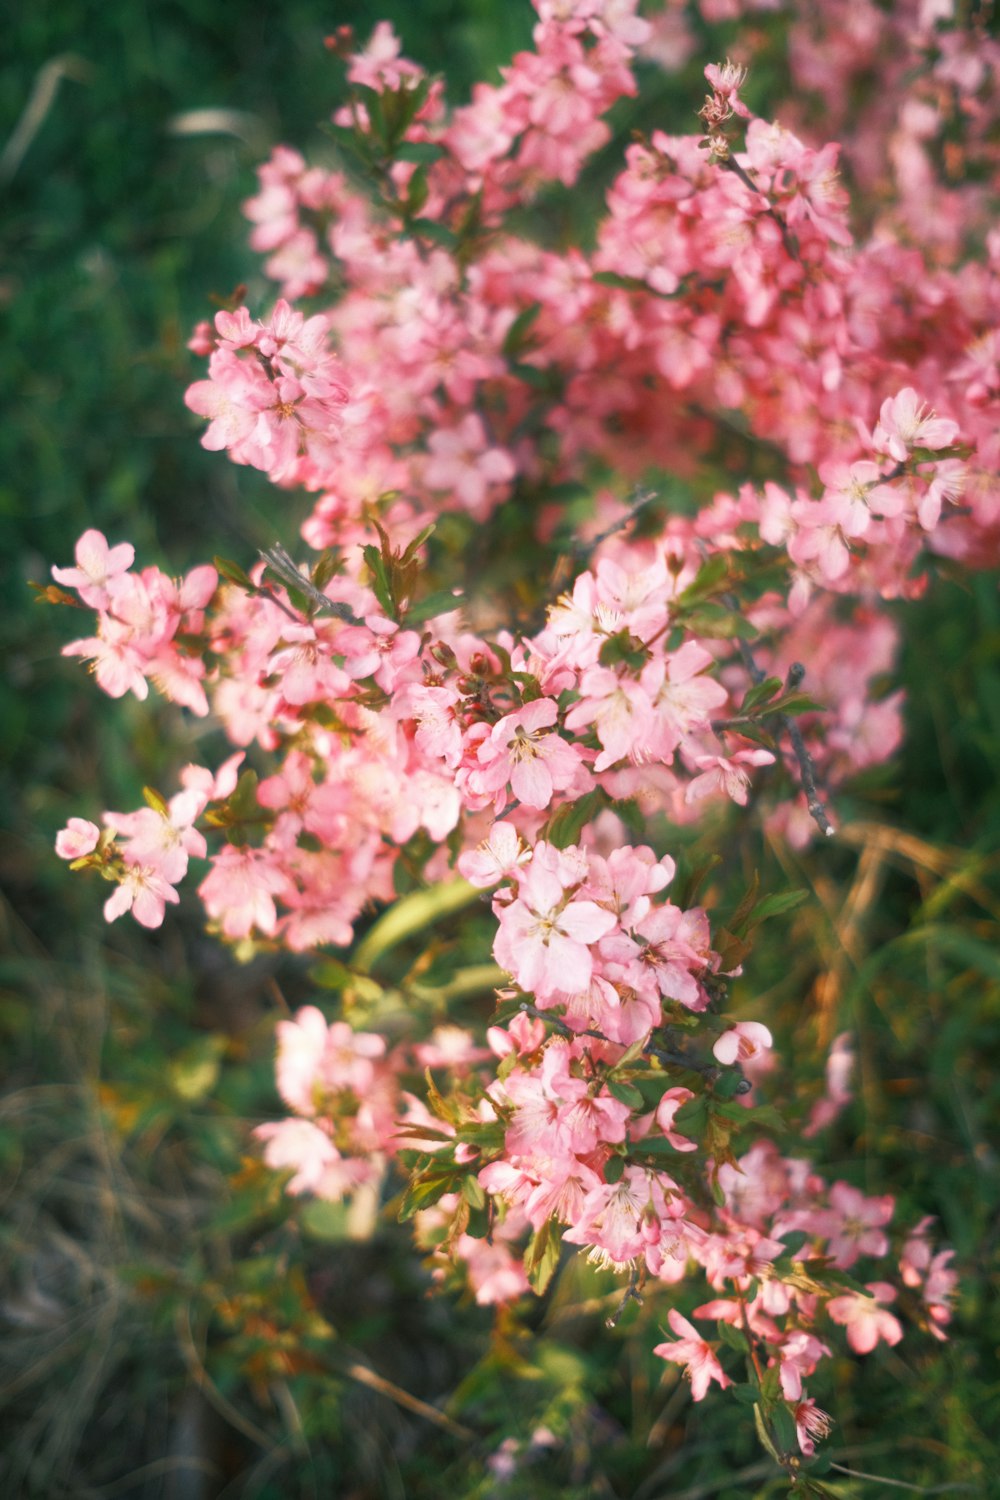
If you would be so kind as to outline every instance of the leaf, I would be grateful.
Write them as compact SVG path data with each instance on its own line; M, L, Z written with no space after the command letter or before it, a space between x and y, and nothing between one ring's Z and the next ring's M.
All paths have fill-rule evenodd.
M486 1206L486 1194L481 1184L474 1175L468 1175L462 1181L461 1189L462 1195L471 1208L482 1209Z
M236 563L220 556L213 556L213 564L220 576L229 582L250 592L256 592L256 587L243 568Z
M401 942L422 932L436 922L465 908L481 898L482 891L460 878L415 891L396 900L379 918L362 939L353 956L352 967L366 974L380 957Z
M553 1219L549 1219L532 1235L525 1250L524 1261L525 1272L533 1289L540 1295L546 1290L558 1265L561 1251L561 1230Z
M418 1212L431 1206L457 1186L459 1174L455 1166L449 1168L420 1174L409 1183L403 1194L398 1214L398 1222L406 1222Z
M739 713L748 713L771 699L781 691L782 684L780 679L776 677L768 677L749 688L740 707Z
M397 618L395 602L392 597L389 581L381 551L372 544L366 544L363 548L363 557L371 575L373 591L384 613L393 620Z
M740 736L762 746L775 754L778 749L778 745L774 737L757 723L740 723L737 731Z
M630 291L640 291L648 295L651 289L644 279L609 271L601 271L593 274L592 281L597 284Z
M776 892L764 898L755 909L753 916L754 926L772 917L794 909L809 898L810 892L802 887L782 892Z
M625 1158L619 1155L613 1155L606 1162L604 1168L605 1181L610 1184L618 1183L623 1175L625 1164Z
M169 819L170 815L168 804L161 794L152 787L143 786L143 796L147 806L164 818Z
M821 712L827 711L827 706L805 693L790 693L776 700L769 706L768 712L780 713L790 715L814 711Z
M759 872L755 870L748 886L732 915L728 920L727 925L731 932L739 936L745 936L747 930L746 925L755 907L760 886Z
M771 1103L742 1109L743 1117L756 1126L776 1134L784 1134L788 1132L789 1126L777 1109Z
M458 237L448 226L436 220L427 218L414 218L409 221L408 227L411 232L422 238L427 239L450 250L454 250L458 244Z
M437 142L425 141L405 141L395 150L395 160L423 165L430 165L440 160L446 153L444 146Z
M693 581L678 596L678 605L685 609L708 598L727 583L729 571L728 559L723 554L713 558L701 568Z
M753 639L758 633L757 629L745 616L714 603L706 602L685 613L684 622L687 629L693 634L713 639Z
M758 1436L765 1450L774 1461L781 1466L782 1456L777 1450L764 1417L761 1404L754 1405L754 1418Z
M776 1443L785 1455L798 1453L797 1433L795 1421L786 1403L778 1402L769 1414L771 1427Z
M717 1322L717 1330L720 1340L729 1347L741 1353L748 1353L750 1346L745 1334L742 1330L720 1318Z
M707 1122L708 1114L708 1105L704 1097L697 1097L685 1101L676 1112L673 1118L672 1129L691 1138L698 1137Z
M608 1090L617 1100L633 1109L641 1109L645 1107L645 1101L641 1092L631 1083L611 1077L607 1081Z
M527 342L527 334L541 310L541 303L535 302L525 308L515 317L508 330L502 346L502 352L505 358L514 358L522 352Z
M548 821L543 831L546 841L557 849L564 849L576 843L584 826L595 818L600 811L608 805L607 795L599 788L586 794L575 802L563 804Z
M407 608L404 613L404 621L407 626L412 626L449 613L461 607L463 601L461 596L457 596L450 590L445 589L434 592Z

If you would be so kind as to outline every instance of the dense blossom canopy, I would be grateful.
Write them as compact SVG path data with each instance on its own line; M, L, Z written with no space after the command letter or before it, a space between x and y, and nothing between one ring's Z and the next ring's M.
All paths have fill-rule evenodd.
M842 146L752 114L736 64L710 64L699 127L631 143L589 243L555 247L525 231L525 210L553 184L569 186L610 138L607 110L634 91L636 54L673 67L692 47L677 5L645 21L632 0L538 0L534 45L454 110L383 24L347 64L348 96L333 118L369 177L276 149L246 210L280 298L264 317L240 305L199 326L190 347L209 362L185 400L207 423L202 443L313 497L301 537L321 556L306 570L278 551L248 569L222 561L176 582L90 530L55 578L98 614L94 634L70 645L113 698L150 688L223 727L235 751L218 769L189 765L176 794L133 813L71 819L57 852L117 882L104 914L158 925L192 859L209 861L198 889L212 928L237 944L349 948L372 907L394 902L401 875L461 903L490 891L505 1009L482 1042L463 1030L394 1042L307 1007L278 1026L278 1086L290 1115L257 1131L270 1166L291 1171L288 1192L338 1200L381 1183L393 1158L412 1174L404 1209L441 1265L457 1256L482 1303L544 1288L563 1240L637 1280L671 1286L701 1270L714 1295L692 1315L726 1324L764 1398L772 1451L787 1460L779 1407L807 1457L830 1423L804 1390L839 1323L858 1353L903 1336L890 1281L862 1280L889 1257L893 1199L866 1195L763 1139L737 1158L731 1142L744 1127L775 1128L750 1089L773 1044L767 1026L729 1013L729 985L748 955L753 905L731 931L675 887L669 830L752 807L796 846L835 830L837 785L891 755L901 739L900 697L884 690L896 629L883 603L920 595L937 559L976 568L1000 552L1000 231L989 228L983 176L994 168L998 48L950 26L949 5L804 5L789 34L793 72L825 99ZM544 555L576 561L534 618L488 567L471 583L432 523L457 516L464 541L512 514ZM940 1337L955 1277L923 1222L905 1239L900 1279ZM716 1344L672 1306L659 1356L686 1368L695 1398L732 1383ZM850 1097L850 1038L839 1038L805 1136L824 1129ZM935 175L933 144L957 116L976 183ZM856 121L844 114L850 78L878 56L886 86ZM877 214L864 223L837 175L842 157ZM648 476L675 477L693 502L671 509ZM772 7L703 1L707 20ZM451 1092L419 1089L421 1068L443 1070ZM566 498L588 493L587 519Z

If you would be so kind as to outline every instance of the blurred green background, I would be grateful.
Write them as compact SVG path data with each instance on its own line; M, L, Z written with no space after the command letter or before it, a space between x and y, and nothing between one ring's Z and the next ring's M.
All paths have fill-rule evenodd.
M85 617L35 605L25 580L45 581L88 525L134 542L141 559L178 570L217 551L246 562L279 535L294 537L303 503L202 448L182 393L199 368L184 346L193 324L242 281L255 307L268 299L238 206L255 188L254 166L281 140L323 160L337 71L322 43L334 26L394 20L408 54L448 75L453 100L529 40L533 16L524 0L402 0L371 6L292 0L271 8L207 0L53 0L9 14L0 71L0 550L2 617L0 664L0 1024L7 1074L0 1106L0 1159L5 1205L0 1244L0 1493L8 1500L117 1495L129 1500L473 1495L741 1497L782 1493L741 1414L719 1399L692 1409L686 1388L649 1355L663 1309L631 1310L613 1337L602 1329L614 1283L574 1264L547 1303L502 1317L428 1293L405 1232L355 1246L319 1215L298 1223L244 1152L248 1124L278 1109L270 1080L270 1028L281 1007L316 995L304 962L265 957L242 969L201 932L194 897L157 934L100 920L102 889L71 877L51 849L65 818L138 805L143 782L170 788L178 763L214 752L169 704L108 703L58 650ZM850 1025L861 1041L860 1097L832 1138L823 1170L899 1196L901 1219L936 1213L964 1274L953 1342L941 1350L919 1335L869 1362L841 1356L816 1397L838 1417L832 1449L849 1468L892 1476L918 1493L998 1494L998 1167L1000 623L995 575L939 583L924 602L901 611L909 736L896 765L840 809L874 832L779 866L773 851L741 851L769 876L811 886L816 899L754 957L743 997L756 996L814 1084L823 1039ZM525 1444L539 1425L560 1437L557 1457L540 1448L508 1487L487 1460L503 1441ZM677 81L656 83L657 121L678 128L701 96L697 62ZM456 1431L400 1405L398 1390L434 1399L451 1391ZM837 1495L878 1496L880 1483L830 1475ZM703 60L725 54L728 31L719 28ZM622 112L619 154L635 117ZM794 1078L777 1101L796 1108Z

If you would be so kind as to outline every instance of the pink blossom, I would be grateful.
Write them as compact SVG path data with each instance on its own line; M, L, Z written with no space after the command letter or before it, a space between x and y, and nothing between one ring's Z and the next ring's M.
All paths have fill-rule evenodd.
M838 1269L848 1269L863 1255L883 1256L888 1248L888 1239L881 1227L891 1220L895 1205L893 1197L888 1195L878 1198L869 1198L847 1183L837 1181L830 1190L830 1205L836 1216L836 1227L830 1235L828 1251Z
M706 754L694 755L694 763L700 774L694 777L687 787L685 801L692 803L721 790L740 806L747 806L750 782L749 774L744 770L743 766L760 766L774 763L775 756L770 752L761 748L737 750L730 756Z
M676 1337L675 1341L655 1346L653 1352L668 1361L685 1366L685 1372L691 1384L693 1400L699 1401L704 1398L711 1382L715 1381L724 1389L732 1383L725 1374L715 1354L716 1345L711 1344L702 1338L698 1331L673 1307L668 1313L668 1322Z
M933 411L929 411L912 387L905 387L897 396L886 399L881 406L878 423L873 434L873 442L876 450L886 453L900 463L906 462L912 449L917 447L935 449L946 447L955 442L959 434L958 424L950 419L937 417Z
M74 817L69 819L65 829L61 830L57 835L55 844L56 852L61 859L74 860L85 856L96 849L100 838L100 830L95 824L80 818Z
M92 529L83 533L76 545L75 554L77 566L73 568L52 567L52 576L60 583L76 589L85 603L99 609L106 607L109 597L109 586L130 569L134 560L134 547L126 542L110 548L102 532Z
M127 863L116 891L104 904L104 917L109 923L130 910L142 927L157 928L162 924L166 903L179 903L178 893L163 875L154 867Z
M869 1297L859 1293L849 1293L831 1299L826 1307L833 1321L846 1327L848 1344L856 1353L866 1354L873 1350L880 1339L893 1346L902 1339L902 1330L896 1318L881 1306L896 1299L895 1289L886 1283L867 1283Z
M505 878L516 875L518 868L531 859L531 852L521 839L513 825L502 820L493 824L488 838L478 845L474 851L468 851L459 856L458 867L460 872L471 884L481 888L486 888Z
M617 926L615 916L588 899L573 899L555 876L536 858L521 878L518 898L502 909L494 953L498 963L515 977L522 988L542 998L558 993L571 994L587 989L593 968L591 946Z
M578 751L556 733L546 733L557 721L558 706L551 698L540 698L498 721L477 751L477 760L485 769L476 773L473 782L475 789L501 796L509 782L515 797L529 807L541 809L550 805L554 791L568 788L577 777L581 764Z
M769 1049L774 1043L769 1029L761 1023L749 1022L739 1022L720 1035L713 1046L713 1053L717 1060L725 1065L744 1063L760 1056L765 1049Z

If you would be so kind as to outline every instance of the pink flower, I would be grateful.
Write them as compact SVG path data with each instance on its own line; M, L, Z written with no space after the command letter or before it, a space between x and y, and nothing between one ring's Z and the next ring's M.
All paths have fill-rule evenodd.
M93 608L103 609L109 600L108 585L128 571L134 560L134 547L128 543L122 543L110 549L103 534L91 528L82 535L76 545L75 554L77 566L73 568L52 567L52 576L60 583L77 589L82 600Z
M453 428L441 428L431 433L428 442L430 453L424 468L424 481L431 490L450 492L463 508L483 519L490 509L491 492L507 484L515 477L516 467L509 453L500 447L490 446L481 418L472 412Z
M761 748L749 750L737 750L729 757L721 755L695 755L694 762L700 773L692 779L686 790L685 801L691 804L722 789L739 806L747 806L750 778L743 766L761 766L773 763L775 758L771 752Z
M557 721L558 707L552 698L540 698L500 720L478 750L478 761L486 769L476 774L472 784L475 790L502 794L508 782L514 794L525 806L540 809L548 807L555 791L567 789L576 777L581 764L578 752L558 735L544 732Z
M772 1035L767 1027L760 1023L748 1022L740 1022L725 1032L718 1038L713 1047L713 1054L719 1062L728 1065L738 1062L743 1063L758 1057L773 1045Z
M179 903L178 893L156 868L134 864L127 866L117 889L104 905L104 918L110 923L129 910L140 924L148 928L157 928L162 924L166 903Z
M289 886L288 878L270 862L264 851L250 847L242 848L227 845L212 859L212 868L199 887L199 893L210 918L220 919L223 935L230 939L246 938L255 927L266 935L272 935L278 922L274 896L285 893Z
M100 839L100 830L96 825L84 819L74 817L69 819L66 827L57 834L55 845L57 855L62 859L73 860L84 857L96 848Z
M805 1398L792 1405L792 1414L795 1421L797 1436L801 1452L807 1457L811 1457L815 1452L815 1439L822 1440L829 1435L833 1425L832 1420L827 1413L821 1410L812 1398Z
M897 1319L880 1305L893 1301L896 1295L895 1288L885 1283L867 1283L870 1297L859 1293L850 1293L831 1299L826 1308L833 1321L846 1327L848 1344L855 1352L864 1354L872 1352L881 1338L892 1347L902 1339L902 1330Z
M837 1268L848 1269L863 1255L883 1256L888 1248L888 1239L881 1227L891 1220L895 1205L893 1197L889 1195L878 1198L868 1198L857 1189L844 1182L836 1182L830 1190L830 1205L836 1216L836 1227L830 1237L828 1252Z
M617 925L616 917L589 900L573 900L555 875L537 859L537 855L522 878L518 898L500 912L500 928L493 947L497 962L513 975L522 988L544 999L555 994L575 994L588 988L594 963L590 947Z
M732 1381L726 1376L714 1352L717 1345L713 1345L704 1340L695 1328L675 1309L670 1309L667 1320L677 1337L676 1341L657 1345L652 1352L667 1360L685 1366L685 1372L691 1384L693 1400L698 1401L704 1398L711 1382L716 1381L724 1390Z
M531 852L521 840L513 825L499 820L493 826L487 839L480 843L474 851L468 851L460 855L457 863L459 871L471 884L481 888L485 888L517 873L518 868L531 859Z
M955 442L959 434L959 425L951 419L939 418L921 402L914 388L906 387L895 396L883 402L873 437L875 450L887 453L898 462L905 462L913 448L941 449Z

